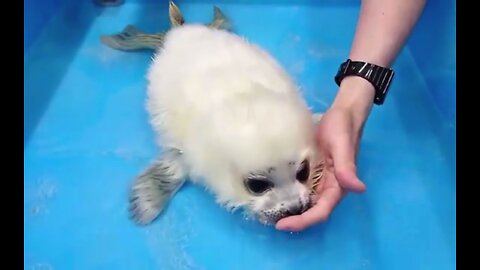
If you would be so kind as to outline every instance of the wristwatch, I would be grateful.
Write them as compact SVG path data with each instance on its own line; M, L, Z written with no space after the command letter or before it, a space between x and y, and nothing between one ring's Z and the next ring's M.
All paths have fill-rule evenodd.
M365 79L373 85L375 89L374 104L379 105L383 104L386 96L389 89L394 76L394 71L390 68L383 67L373 64L365 62L357 61L353 61L350 59L341 64L337 73L335 77L335 82L339 87L341 82L346 76L357 76Z

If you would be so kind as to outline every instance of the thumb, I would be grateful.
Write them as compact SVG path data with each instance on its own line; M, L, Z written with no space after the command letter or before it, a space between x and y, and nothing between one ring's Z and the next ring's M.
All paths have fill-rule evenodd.
M355 156L356 148L354 142L350 138L350 136L342 136L338 137L332 145L330 150L333 161L334 173L337 180L340 186L347 190L355 192L361 192L365 191L366 187L364 183L359 179L356 173Z

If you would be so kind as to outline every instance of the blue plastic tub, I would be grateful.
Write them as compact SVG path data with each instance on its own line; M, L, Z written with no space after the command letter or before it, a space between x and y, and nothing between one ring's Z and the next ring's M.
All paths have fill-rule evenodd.
M420 22L395 64L396 78L385 105L374 108L365 130L359 157L359 174L369 187L365 195L347 195L327 222L300 233L286 233L245 220L238 214L231 214L216 205L211 194L196 186L186 185L170 203L165 213L152 225L138 228L128 218L127 190L132 180L155 156L157 150L144 106L146 83L144 77L152 54L147 52L128 53L111 50L99 42L99 35L120 31L126 24L134 24L150 32L168 28L167 1L126 1L121 7L105 8L94 6L93 1L25 0L25 80L24 198L25 269L133 269L303 269L400 269L455 269L456 258L455 97L456 66L455 45L455 0L430 1ZM270 51L285 67L303 89L309 105L316 111L324 111L333 99L337 89L333 79L339 64L347 57L359 11L359 1L186 1L176 0L189 22L208 22L212 15L212 5L217 4L232 21L236 32Z

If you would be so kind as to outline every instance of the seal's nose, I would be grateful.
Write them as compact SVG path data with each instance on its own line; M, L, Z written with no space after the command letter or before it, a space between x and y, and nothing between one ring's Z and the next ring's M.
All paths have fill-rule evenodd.
M289 207L288 211L288 215L299 215L303 213L306 209L307 208L300 206L302 205L296 205Z
M303 213L309 209L312 205L312 203L310 199L309 198L305 204L303 204L301 203L292 205L288 208L287 213L288 216L293 215L299 215Z
M302 207L298 206L293 206L295 207L290 207L288 211L288 214L291 215L300 215L302 212Z

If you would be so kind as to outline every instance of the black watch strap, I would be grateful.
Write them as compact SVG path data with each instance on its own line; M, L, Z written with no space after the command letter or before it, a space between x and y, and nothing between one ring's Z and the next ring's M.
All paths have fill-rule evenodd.
M367 80L373 85L375 89L375 93L374 102L376 105L380 105L384 103L385 98L394 76L394 72L392 69L379 66L374 64L358 61L353 61L350 59L341 64L339 69L335 77L335 81L339 87L341 82L346 76L358 76Z

